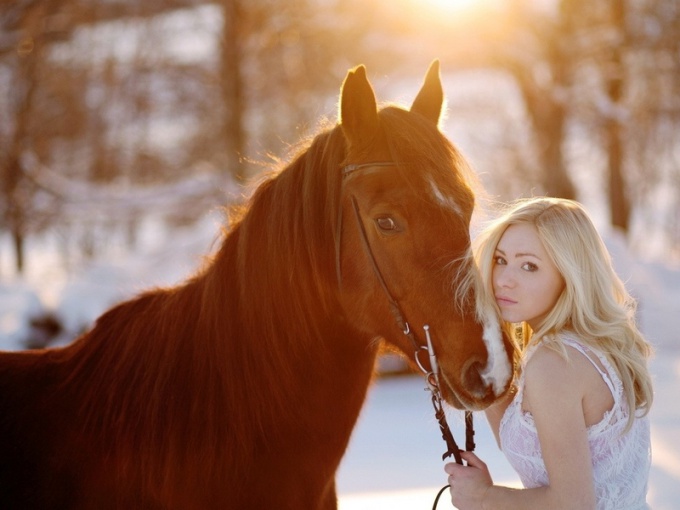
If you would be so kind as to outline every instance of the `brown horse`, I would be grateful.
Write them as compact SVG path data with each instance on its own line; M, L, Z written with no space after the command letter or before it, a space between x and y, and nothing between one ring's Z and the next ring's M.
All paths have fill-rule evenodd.
M443 97L437 62L431 68L409 112L393 105L379 110L363 66L349 72L341 90L341 123L317 135L291 163L260 186L239 219L233 222L215 256L198 274L175 288L151 290L104 313L92 330L66 348L0 354L0 509L331 509L337 506L334 477L371 382L375 360L383 339L413 359L415 344L424 345L422 326L428 323L440 362L442 394L453 406L481 409L493 402L509 385L509 350L497 327L480 325L469 299L454 300L457 281L470 270L468 228L474 201L462 157L437 128ZM402 333L408 319L412 334Z

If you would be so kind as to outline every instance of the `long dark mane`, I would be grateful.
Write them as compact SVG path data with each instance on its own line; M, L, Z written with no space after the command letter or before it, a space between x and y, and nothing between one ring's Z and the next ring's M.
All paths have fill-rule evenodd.
M158 477L158 458L164 459L165 471L204 472L207 466L220 473L233 472L253 453L253 437L264 434L274 440L277 430L272 424L294 418L295 408L289 400L288 376L318 338L322 326L314 320L333 306L333 252L321 247L333 246L334 226L327 220L337 215L340 182L339 169L347 147L338 127L319 134L293 162L257 189L244 216L227 231L220 250L201 272L179 287L150 291L109 311L98 320L94 329L63 354L73 366L63 389L78 394L87 434L108 434L105 440L115 452L124 444L142 458L139 471ZM200 466L187 465L197 458L195 451L212 452L210 458L223 459L233 466L211 466L199 457ZM213 450L228 447L224 456ZM163 479L148 480L155 486ZM191 425L200 420L200 429Z

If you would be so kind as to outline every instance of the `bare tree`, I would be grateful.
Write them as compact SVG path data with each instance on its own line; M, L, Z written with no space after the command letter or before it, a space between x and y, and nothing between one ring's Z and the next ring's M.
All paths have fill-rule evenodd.
M13 232L18 270L24 266L24 238L55 221L64 229L81 232L83 251L95 256L98 244L118 222L126 232L134 231L136 208L116 220L100 215L59 217L57 211L68 208L73 195L49 188L50 179L33 176L22 167L27 159L35 163L33 170L44 169L71 179L120 187L149 186L188 177L194 171L209 171L223 176L225 185L232 179L242 183L261 169L250 162L280 154L312 128L311 121L335 108L326 98L335 95L338 81L349 65L355 65L364 34L357 20L356 0L330 0L321 8L312 0L296 0L283 4L269 0L205 2L201 0L166 0L99 2L88 0L25 0L0 13L4 32L17 35L0 39L0 64L9 70L11 98L5 99L10 116L1 140L3 159L0 163L3 230ZM183 204L172 221L186 221L199 212ZM64 224L76 221L81 225L72 229ZM329 109L320 111L319 104L328 104ZM47 203L52 212L43 215Z
M610 115L605 120L604 131L606 150L608 157L608 187L610 218L612 226L619 228L625 232L629 231L629 225L631 208L624 176L624 145L622 120L620 116ZM604 79L606 95L613 107L612 111L620 111L624 97L624 91L626 75L624 68L624 52L627 45L626 15L627 5L626 0L611 0L610 26L614 35L614 44L609 45L609 57L604 63L605 75Z
M32 197L35 191L33 184L27 179L22 157L25 150L38 144L46 127L36 116L36 101L39 91L39 84L45 73L45 54L50 45L62 38L66 28L56 14L65 2L61 0L47 0L43 2L26 0L4 8L0 13L0 24L8 36L0 48L1 65L9 72L10 80L6 110L8 114L5 120L7 128L1 140L0 175L3 206L2 220L12 239L16 269L20 272L24 269L25 260L24 246L26 237L40 221L32 213Z

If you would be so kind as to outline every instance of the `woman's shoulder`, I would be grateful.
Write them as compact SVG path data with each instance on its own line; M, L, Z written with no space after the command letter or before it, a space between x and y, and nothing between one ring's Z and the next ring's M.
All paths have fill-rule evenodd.
M571 362L582 357L577 355L578 353L589 358L591 354L599 358L604 355L592 346L592 342L587 342L579 338L577 334L567 330L556 333L547 335L528 347L525 352L524 358L526 364L537 355L541 358L553 359L551 354L555 354L567 362Z
M527 360L524 368L525 380L525 385L530 385L537 384L550 386L555 385L562 385L567 382L571 382L574 377L573 365L570 361L571 356L566 352L566 356L550 345L542 344L536 346Z
M580 369L561 353L547 345L538 345L525 365L523 376L524 380L522 398L522 410L531 413L535 420L545 423L545 416L562 417L575 416L575 410L579 410L586 390L582 382L582 375Z
M585 353L585 348L577 340L561 335L559 337L540 342L531 349L530 355L526 360L524 369L526 384L531 385L536 384L545 385L547 390L552 386L564 388L567 383L570 388L578 388L583 386L593 368Z

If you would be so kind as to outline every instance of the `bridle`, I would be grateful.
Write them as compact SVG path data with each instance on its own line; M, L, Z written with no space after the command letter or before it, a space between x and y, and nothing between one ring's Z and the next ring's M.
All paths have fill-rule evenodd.
M443 402L440 391L438 363L431 339L429 325L423 325L427 344L419 345L410 327L398 302L391 293L377 262L367 236L365 227L360 215L360 210L356 199L352 194L351 199L360 236L364 250L372 266L375 275L388 301L392 313L398 326L411 342L414 348L414 360L426 378L427 388L431 393L432 402L443 439L446 443L447 449L443 455L442 460L452 455L457 463L463 465L463 461L458 446L448 425L443 407ZM383 161L379 162L346 165L342 169L342 179L363 168L397 166L394 162ZM472 411L465 411L466 438L465 449L472 452L475 448L473 420ZM428 354L430 370L426 369L419 357L424 351ZM340 264L338 255L336 262L339 281L340 281ZM341 221L342 207L340 205L339 217ZM444 487L435 500L435 508L439 497ZM340 220L337 226L340 230Z

